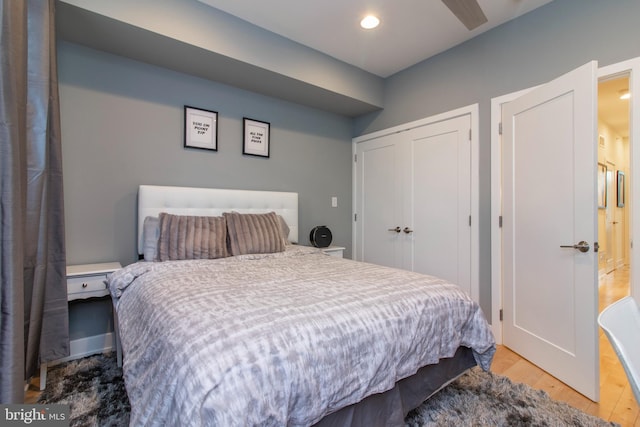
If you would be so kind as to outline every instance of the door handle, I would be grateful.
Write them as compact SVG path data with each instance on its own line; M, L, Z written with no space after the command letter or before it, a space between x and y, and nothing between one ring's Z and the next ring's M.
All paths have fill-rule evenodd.
M562 245L559 247L564 248L570 248L577 249L581 252L588 252L590 248L590 245L585 241L581 241L576 244L572 245Z
M405 227L402 231L407 234L409 234L413 232L414 231L409 228L410 227Z
M388 231L392 231L398 233L400 233L401 229L398 225L397 227L388 229Z

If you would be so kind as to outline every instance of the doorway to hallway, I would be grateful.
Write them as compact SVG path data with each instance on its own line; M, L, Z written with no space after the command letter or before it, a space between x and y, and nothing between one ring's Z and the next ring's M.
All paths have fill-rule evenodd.
M638 172L637 161L629 156L625 162L617 160L613 161L609 159L609 194L619 216L609 218L610 228L609 250L601 245L601 249L609 253L610 271L637 265L639 253L630 250L632 240L638 240L638 228L632 227L633 221L629 207L633 194L638 201L638 192L630 185L631 181L638 182ZM502 311L503 306L502 277L503 266L502 247L502 208L501 185L503 172L500 167L502 147L501 138L501 111L503 105L532 90L529 89L492 99L492 122L491 126L492 142L492 167L491 171L492 183L492 303L491 322L498 342L502 342ZM640 69L640 58L627 61L602 68L597 72L600 77L596 83L603 82L626 76L629 80L632 97L629 103L631 107L626 117L634 123L640 123L640 108L633 108L634 100L640 98L634 78ZM630 145L632 140L640 140L640 126L632 126L625 142ZM637 297L639 290L639 284L630 271L632 281L629 286L631 294ZM617 191L619 175L621 179L621 193L625 206L618 208ZM592 126L594 130L593 140L595 153L599 134L596 134L596 126ZM596 174L597 160L593 158L593 178ZM593 214L597 215L595 196L592 204ZM618 226L620 218L624 220L624 226ZM593 258L597 265L599 260L597 254ZM597 182L593 179L593 188L595 192ZM600 243L598 237L594 236L593 240ZM604 174L606 179L608 170L605 168ZM603 246L608 243L603 239ZM611 244L614 240L620 243ZM594 304L594 312L598 304ZM615 225L618 229L614 234ZM615 138L609 139L615 142Z
M600 278L609 273L630 264L629 255L630 244L629 221L630 202L628 193L630 172L629 115L629 100L623 96L629 90L629 75L624 75L600 80L598 86L598 229L598 240L600 248L598 255L598 270Z

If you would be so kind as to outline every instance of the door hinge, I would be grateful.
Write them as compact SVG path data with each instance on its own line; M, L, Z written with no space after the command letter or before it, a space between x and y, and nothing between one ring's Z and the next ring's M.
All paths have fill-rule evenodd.
M354 162L357 162L357 154L354 154Z
M598 253L597 252L599 251L599 244L598 242L594 242L594 252Z
M502 321L503 321L503 309L500 309L499 312L499 320Z
M473 130L469 129L469 141L473 140L472 139L472 131Z
M357 221L357 213L354 213L354 221Z
M499 134L500 135L504 134L503 133L503 129L502 122L500 122L499 125L499 130L498 128Z
M499 219L499 228L502 228L503 224L503 218L500 214Z
M472 224L472 218L470 214L469 217L468 221L470 228Z

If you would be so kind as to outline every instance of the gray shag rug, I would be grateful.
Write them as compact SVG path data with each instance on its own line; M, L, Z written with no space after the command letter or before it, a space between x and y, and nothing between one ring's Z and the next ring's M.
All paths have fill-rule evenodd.
M564 403L552 400L545 392L536 390L526 385L513 383L507 378L473 368L416 409L409 413L405 420L407 427L432 426L436 427L453 426L611 426L617 425L586 414ZM69 404L71 408L71 426L128 426L130 407L122 377L122 370L117 367L114 354L93 356L65 363L51 368L48 374L47 386L37 403L58 403Z

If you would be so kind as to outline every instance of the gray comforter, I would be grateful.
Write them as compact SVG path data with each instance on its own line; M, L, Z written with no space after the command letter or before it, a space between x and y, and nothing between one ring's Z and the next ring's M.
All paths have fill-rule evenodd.
M459 345L473 348L477 364L488 370L495 349L493 337L479 306L456 286L430 276L327 256L315 249L293 246L281 254L250 255L212 260L138 262L113 273L109 278L110 293L116 298L124 361L125 382L132 408L130 425L293 426L311 425L335 410L360 401L368 395L389 390L399 380L414 374L419 367L453 356Z

